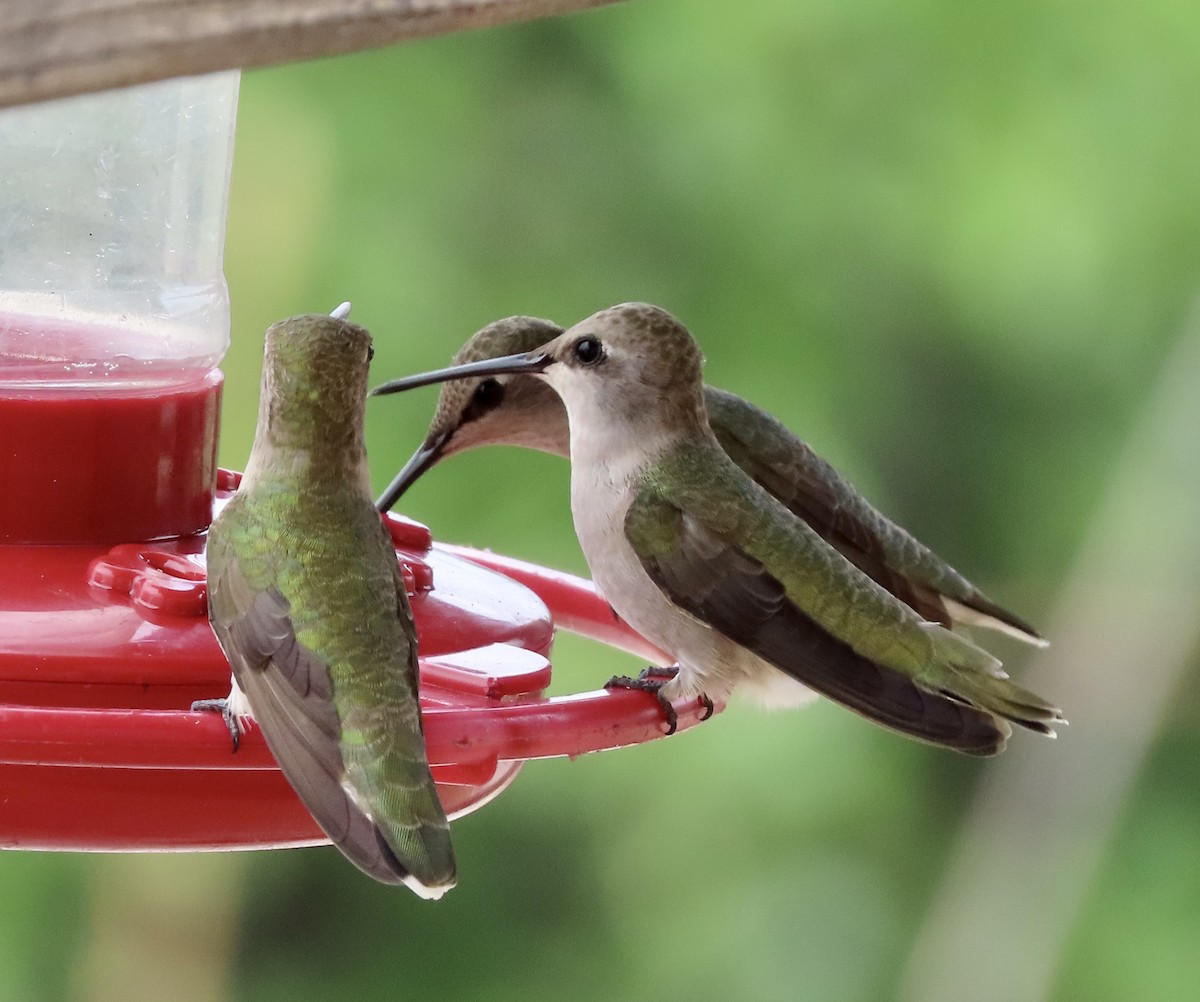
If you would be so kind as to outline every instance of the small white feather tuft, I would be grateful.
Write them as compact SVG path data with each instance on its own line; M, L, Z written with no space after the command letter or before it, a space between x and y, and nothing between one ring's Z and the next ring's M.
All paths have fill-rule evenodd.
M236 720L240 733L245 734L250 730L254 722L254 714L248 698L238 685L236 677L231 677L231 690L227 698L229 712Z
M747 676L739 685L738 692L765 710L783 710L800 708L816 701L818 694L795 679L777 670L768 670Z
M422 883L410 875L404 878L403 882L406 886L420 897L426 900L438 900L455 885L454 883L430 886Z

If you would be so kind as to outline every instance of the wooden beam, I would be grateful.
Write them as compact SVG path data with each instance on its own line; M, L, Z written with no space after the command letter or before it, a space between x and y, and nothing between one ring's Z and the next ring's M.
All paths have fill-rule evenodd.
M174 77L239 67L254 67L384 46L409 39L548 16L599 5L613 0L4 0L0 33L0 107Z

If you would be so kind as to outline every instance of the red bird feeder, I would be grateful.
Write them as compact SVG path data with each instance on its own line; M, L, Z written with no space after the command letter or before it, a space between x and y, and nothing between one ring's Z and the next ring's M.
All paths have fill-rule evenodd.
M37 268L15 253L0 260L0 810L0 847L112 851L262 848L321 843L324 837L277 767L258 730L251 728L235 755L220 717L188 710L193 700L225 694L230 670L206 619L205 530L237 485L237 475L215 469L218 416L228 314L220 261L236 74L168 83L0 114L0 139L9 158L8 217L29 221L11 240L37 259ZM417 621L426 745L446 812L458 817L488 802L512 781L524 761L618 747L661 737L667 727L655 698L625 689L546 698L556 625L661 661L661 655L625 626L585 580L491 554L434 544L425 526L387 516ZM97 140L56 174L66 120ZM157 120L170 134L174 157L146 143L138 129ZM679 731L698 723L706 709L693 700L676 706ZM215 169L205 153L195 153L192 176L171 174L193 148L226 157ZM132 211L121 200L161 189L166 200ZM46 217L74 198L80 211ZM199 230L189 211L203 207ZM118 149L109 138L138 140ZM139 222L155 233L128 233Z
M165 540L111 546L0 544L0 810L0 845L9 848L80 850L182 850L278 847L321 843L324 837L275 764L259 731L251 729L234 755L220 717L187 711L192 700L225 692L230 670L207 623L202 533ZM387 521L404 567L418 629L426 745L446 811L458 817L486 803L510 783L524 761L626 746L663 736L665 726L658 702L642 693L619 690L546 698L554 624L640 654L654 650L618 620L588 581L466 548L434 546L425 526L390 515ZM699 723L705 709L695 700L677 704L679 731ZM238 476L221 470L217 483L217 505L231 497ZM38 436L49 457L62 445ZM39 481L45 467L26 471L27 482Z

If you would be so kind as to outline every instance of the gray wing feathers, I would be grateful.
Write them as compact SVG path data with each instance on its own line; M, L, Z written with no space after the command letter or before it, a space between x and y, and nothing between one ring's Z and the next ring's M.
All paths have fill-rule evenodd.
M943 601L944 596L1010 629L1006 631L1035 642L1042 640L1030 624L988 599L951 566L876 509L826 461L772 416L733 394L706 387L706 397L713 429L722 447L741 468L865 573L928 620L950 627L954 617Z
M939 693L920 688L908 676L863 657L815 623L789 600L781 583L766 571L761 563L713 535L686 514L676 511L679 521L678 547L669 552L641 557L647 573L677 605L814 690L879 723L916 738L975 755L991 755L1003 749L1010 730L1007 724L988 713Z
M323 831L355 865L379 881L390 884L403 883L409 873L384 840L379 828L354 800L343 783L345 768L339 744L339 721L331 696L329 669L320 658L297 641L289 616L288 602L276 588L257 593L242 616L229 622L217 635L277 762Z

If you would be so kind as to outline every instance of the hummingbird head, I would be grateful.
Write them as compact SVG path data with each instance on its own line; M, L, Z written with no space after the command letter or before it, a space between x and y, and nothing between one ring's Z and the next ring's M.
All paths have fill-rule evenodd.
M672 315L658 307L642 303L626 303L598 312L534 350L501 357L469 361L443 369L389 381L372 390L372 395L385 395L435 383L473 380L471 393L494 394L494 388L479 390L488 377L535 376L552 385L571 416L579 414L579 421L569 421L591 439L611 442L624 435L625 441L643 444L706 427L707 419L702 392L702 354L689 332ZM389 508L408 485L437 459L418 452L379 501L380 508ZM435 432L440 426L437 418L423 449L437 449ZM455 397L462 409L469 396Z
M503 444L524 446L564 455L570 450L566 413L559 398L550 387L530 374L503 373L446 382L442 385L435 413L422 448L438 450L434 460L478 446ZM496 321L481 329L467 341L452 360L455 366L533 351L562 334L563 328L549 321L531 317L517 316Z
M469 377L443 382L434 416L425 438L378 502L380 509L389 510L401 495L440 459L478 446L504 444L528 447L565 456L569 454L569 433L565 409L555 391L533 376L514 372ZM492 322L473 335L455 355L452 368L493 359L532 351L561 334L564 329L550 321L524 316L515 316Z
M598 312L573 326L541 350L556 364L544 367L542 378L556 386L606 383L620 386L622 391L644 406L649 398L701 393L703 356L691 333L670 313L657 306L636 302L617 305Z
M561 396L574 423L585 429L611 429L614 434L661 434L702 428L706 421L702 390L703 355L691 334L674 316L659 307L642 303L627 303L605 309L575 325L542 349L552 360L541 375Z
M313 314L294 317L273 324L266 332L262 388L260 396L259 435L265 432L269 444L276 447L337 449L362 444L363 409L367 388L369 362L374 350L368 330L334 316Z

